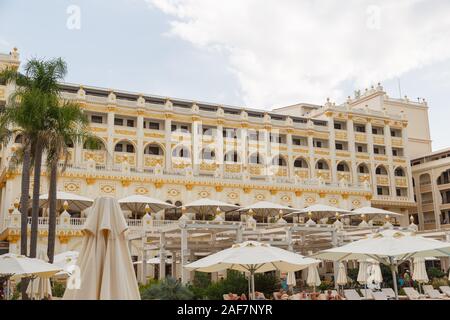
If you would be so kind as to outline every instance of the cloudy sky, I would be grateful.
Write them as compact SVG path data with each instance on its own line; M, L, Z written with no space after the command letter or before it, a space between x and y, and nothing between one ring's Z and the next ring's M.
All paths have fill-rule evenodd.
M411 99L426 98L429 103L433 150L449 146L447 95L450 89L450 2L446 0L349 0L345 1L329 0L89 0L43 0L37 1L15 0L0 0L0 52L9 52L13 46L18 46L23 60L32 57L62 57L69 63L69 72L66 81L196 100L267 109L302 102L322 104L328 96L339 103L354 91L381 82L391 97L408 95Z

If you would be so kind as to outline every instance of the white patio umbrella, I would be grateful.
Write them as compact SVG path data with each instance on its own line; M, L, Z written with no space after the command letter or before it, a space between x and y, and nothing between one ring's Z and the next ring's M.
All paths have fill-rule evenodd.
M52 298L52 290L51 286L50 277L45 277L39 276L41 277L36 277L29 282L28 286L26 291L28 296L32 299L37 300L41 300L45 298ZM39 259L45 262L46 258L46 255L42 249L39 253Z
M254 213L259 216L262 216L264 222L264 218L268 218L270 216L277 216L277 215L290 213L298 210L299 209L291 208L286 206L271 202L265 201L261 201L249 206L236 210L239 212L249 212Z
M286 216L305 215L309 215L310 219L311 218L313 217L320 220L326 218L334 217L337 215L346 214L344 213L349 213L352 211L331 206L320 204L315 204L300 210L298 210Z
M277 270L283 272L296 271L304 269L311 265L318 264L320 261L302 256L292 252L265 244L253 241L247 241L242 243L236 244L229 248L206 257L184 266L188 270L204 272L216 272L229 269L250 273L250 286L253 299L255 290L254 283L254 274Z
M425 262L425 258L419 257L413 259L413 273L412 278L413 280L418 282L420 288L420 284L426 283L430 282L427 274Z
M314 293L316 288L316 287L320 286L321 282L320 276L318 271L317 264L313 265L308 266L307 273L307 277L306 281L307 285L313 287Z
M135 300L140 298L137 282L128 245L126 233L128 227L118 201L111 197L100 197L95 200L84 226L84 235L82 245L76 265L80 268L80 277L78 286L68 287L64 294L63 299L68 300Z
M68 210L77 211L82 211L86 209L92 205L94 200L90 199L90 198L71 193L66 192L58 191L56 195L57 199L57 206L58 211L63 210L64 206L64 202L68 202ZM39 196L39 207L48 207L48 194L43 194Z
M289 287L293 287L296 286L297 283L296 280L295 272L291 271L289 273L288 271L287 278L287 284Z
M0 275L12 275L15 277L34 277L32 276L50 277L57 273L61 268L52 264L50 264L42 260L35 258L29 258L22 255L8 253L0 256Z
M381 209L368 206L369 207L363 207L355 209L349 213L343 215L343 217L351 217L360 216L362 219L362 223L361 221L360 227L365 227L369 226L365 220L365 217L371 217L370 221L371 220L378 218L379 219L383 219L387 220L392 217L396 217L397 218L402 217L402 214L396 213L394 212ZM388 227L390 223L385 226Z
M383 281L382 273L381 271L380 264L378 261L374 260L371 259L371 264L369 268L369 275L368 282L370 282L374 283L378 285L382 283Z
M165 209L175 208L175 206L160 200L149 197L142 195L134 194L136 195L131 195L124 198L119 199L118 201L122 210L128 210L133 212L137 212L141 213L146 212L145 208L148 204L150 211L155 213Z
M369 271L370 265L369 260L359 260L359 268L357 278L357 282L363 285L367 285L369 275Z
M339 262L337 278L336 279L336 284L340 286L342 286L346 285L348 281L347 276L346 269L345 265L341 262Z
M390 266L393 278L395 292L397 293L396 269L398 264L406 260L417 257L446 257L450 256L450 243L440 241L419 236L414 233L395 230L384 230L369 236L365 239L352 242L343 246L324 250L312 255L312 257L328 260L336 261L349 260L356 260L372 258L386 265Z
M184 205L181 207L185 208L186 212L191 213L202 215L203 219L207 215L215 215L216 213L233 211L239 209L240 207L235 205L220 201L206 198L203 198Z

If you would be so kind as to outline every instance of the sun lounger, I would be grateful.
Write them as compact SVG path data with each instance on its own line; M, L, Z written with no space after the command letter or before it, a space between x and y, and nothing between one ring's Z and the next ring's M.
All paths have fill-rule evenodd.
M370 289L363 288L361 289L360 290L360 291L362 295L365 299L374 299L373 295L373 291Z
M417 300L426 298L426 296L418 293L413 287L404 287L403 289L405 293L409 299L410 300Z
M388 300L388 298L384 292L382 291L374 291L376 292L372 292L372 297L373 295L374 300Z
M423 285L423 289L425 293L429 298L434 299L446 299L448 298L444 295L446 294L441 294L438 290L434 289L432 285Z
M389 298L390 298L394 299L395 297L395 293L393 289L391 288L382 288L382 292Z
M344 290L344 295L347 300L362 300L362 298L357 292L355 289L348 289Z
M445 294L450 297L450 286L441 286L439 287L442 293Z

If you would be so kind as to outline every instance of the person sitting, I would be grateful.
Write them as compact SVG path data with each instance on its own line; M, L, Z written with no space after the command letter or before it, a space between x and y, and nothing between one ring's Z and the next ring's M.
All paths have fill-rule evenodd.
M275 292L273 293L275 301L276 300L281 300L281 298L285 293L286 295L286 291L282 289L281 289L277 292Z
M231 293L229 293L226 295L227 299L225 300L236 300L238 299L237 295L230 292Z
M263 293L261 292L257 292L256 290L255 295L255 300L266 300L266 299Z
M243 293L242 293L238 300L248 300L245 294Z

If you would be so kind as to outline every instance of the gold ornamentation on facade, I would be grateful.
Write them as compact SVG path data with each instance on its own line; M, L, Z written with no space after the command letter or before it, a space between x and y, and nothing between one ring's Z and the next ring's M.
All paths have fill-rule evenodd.
M223 190L223 186L220 186L219 185L215 186L216 193L217 192L222 192Z
M105 194L114 194L116 190L114 185L106 184L104 184L100 186L100 191Z
M155 181L154 184L156 189L159 189L165 184L161 181Z
M179 195L181 193L176 189L172 189L168 191L168 194L171 196L175 197Z
M149 190L146 188L142 186L138 187L135 190L136 194L145 195L143 194L148 194Z
M296 198L297 197L301 197L303 193L301 192L303 191L295 191Z
M91 185L95 183L96 181L96 179L95 178L87 177L86 178L86 183L89 185Z
M122 180L121 183L123 187L127 187L130 186L131 182L130 180Z
M144 136L148 138L152 138L161 139L165 138L165 135L160 133L150 133L146 132L145 134L144 132Z
M152 168L159 164L162 168L164 165L164 158L165 157L161 156L145 155L144 160L144 166L147 167L152 167Z
M324 198L326 195L326 193L320 192L319 195L320 198Z
M270 192L271 195L276 195L278 191L279 190L273 189L271 189Z
M251 188L248 187L244 187L243 190L245 194L247 194L251 192Z
M58 237L60 244L68 244L68 243L70 239L70 237L66 235L59 235Z
M342 199L347 200L349 198L349 194L345 193L344 193L340 196L342 196Z
M67 192L74 193L78 193L80 188L80 184L79 183L71 182L65 182L64 185L64 190Z
M200 197L205 198L209 197L210 195L210 193L208 191L204 190L202 191L201 191L198 193Z
M189 191L193 189L193 185L191 184L186 184L185 186L187 191L188 189Z
M239 198L239 195L235 192L232 192L228 193L227 197L232 200L235 200Z

